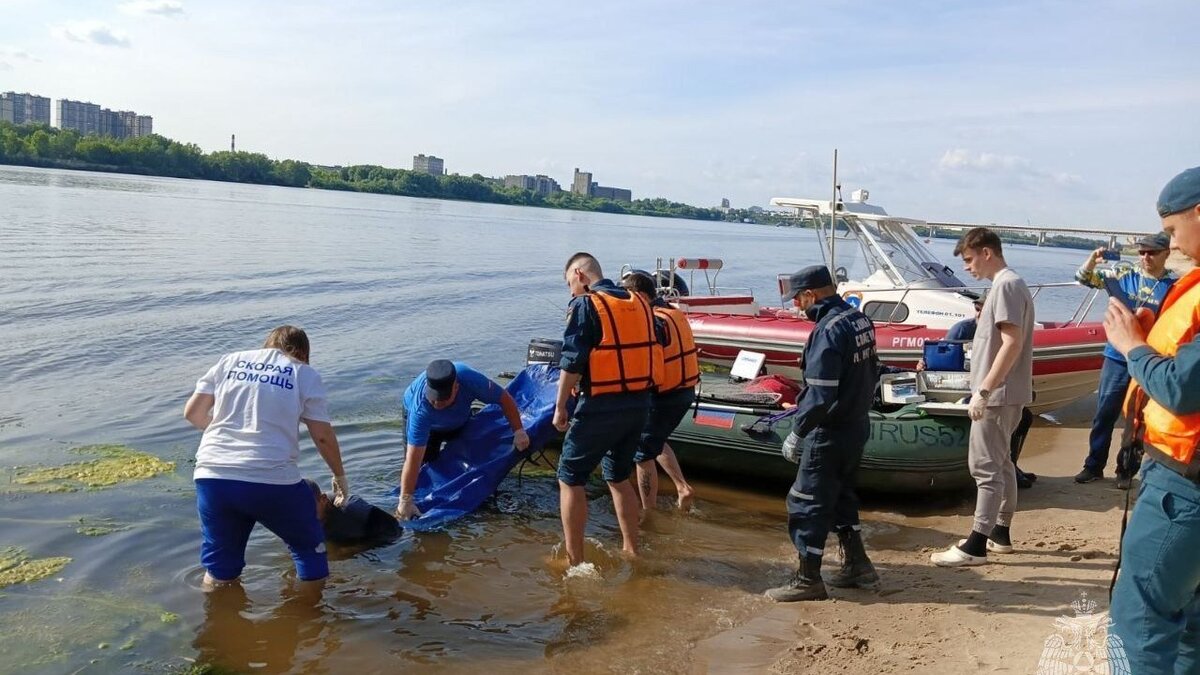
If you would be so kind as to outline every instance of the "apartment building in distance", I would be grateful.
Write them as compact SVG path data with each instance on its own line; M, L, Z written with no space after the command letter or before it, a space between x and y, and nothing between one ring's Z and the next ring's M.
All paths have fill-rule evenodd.
M0 120L16 124L37 123L49 125L51 117L51 102L49 98L26 93L10 92L0 93Z
M97 135L101 133L101 108L98 104L64 99L60 99L55 102L56 121L54 125L63 130L74 130L83 135Z
M59 99L55 104L57 128L74 130L83 135L99 135L117 138L135 138L153 134L153 117L146 115L140 115L132 111L113 111L93 103Z
M444 160L435 156L430 155L418 154L413 157L413 171L426 173L434 175L444 175Z
M101 134L119 138L135 138L153 134L153 121L151 116L139 115L132 111L113 111L106 109L101 109Z
M514 187L531 191L535 194L545 196L562 191L556 180L545 175L539 175L534 176L526 175L509 175L505 177L504 183L505 187Z
M628 203L632 201L632 194L630 189L601 186L592 180L592 172L582 172L575 167L572 185L572 192L584 196L609 199Z

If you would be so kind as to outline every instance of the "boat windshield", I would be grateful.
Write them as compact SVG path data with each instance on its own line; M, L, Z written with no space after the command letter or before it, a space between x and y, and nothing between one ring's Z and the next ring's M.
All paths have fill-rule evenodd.
M960 288L966 286L951 270L923 245L911 226L914 221L888 217L865 217L859 214L839 213L831 244L828 216L821 216L818 224L824 256L839 273L840 280L856 279L897 286L921 285Z

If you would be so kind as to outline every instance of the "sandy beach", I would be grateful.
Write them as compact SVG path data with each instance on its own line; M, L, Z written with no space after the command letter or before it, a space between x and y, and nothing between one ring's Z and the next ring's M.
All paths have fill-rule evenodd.
M988 566L945 570L931 565L928 554L949 545L970 530L972 504L966 503L943 515L906 516L868 505L862 514L868 549L883 579L878 590L831 590L831 601L766 606L762 613L697 645L693 664L695 672L720 672L965 673L981 672L1036 673L1048 639L1057 634L1056 619L1076 616L1070 605L1084 594L1096 603L1096 613L1108 611L1107 590L1115 560L1125 493L1115 489L1112 479L1079 486L1071 478L1081 465L1088 429L1049 426L1040 419L1027 440L1021 466L1039 475L1037 485L1020 493L1021 504L1012 529L1015 551L1012 555L992 555ZM780 559L789 554L787 542L780 542ZM826 567L839 564L827 552ZM832 539L826 551L837 551Z

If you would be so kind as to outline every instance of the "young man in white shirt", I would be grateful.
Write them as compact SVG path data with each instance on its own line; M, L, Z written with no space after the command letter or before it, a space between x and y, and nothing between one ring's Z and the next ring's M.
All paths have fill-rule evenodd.
M962 257L965 270L974 277L991 281L992 285L980 314L972 348L972 397L968 413L972 421L969 442L968 464L977 486L977 502L972 532L956 545L930 556L933 564L950 567L986 564L988 551L1007 554L1013 551L1009 530L1017 502L1016 471L1010 452L1010 439L1020 421L1023 407L1032 402L1032 334L1034 326L1034 306L1031 294L1022 278L1007 266L998 234L986 228L973 228L966 233L954 249L954 255Z

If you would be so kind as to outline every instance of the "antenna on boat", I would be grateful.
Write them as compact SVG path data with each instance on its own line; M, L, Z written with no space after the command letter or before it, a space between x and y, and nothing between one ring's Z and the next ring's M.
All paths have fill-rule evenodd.
M830 215L831 220L829 232L829 257L828 266L831 277L835 279L835 288L836 286L836 278L834 270L836 269L835 257L836 237L836 221L838 212L841 210L842 206L839 199L840 187L837 176L838 158L838 151L835 147L833 158L833 191Z

